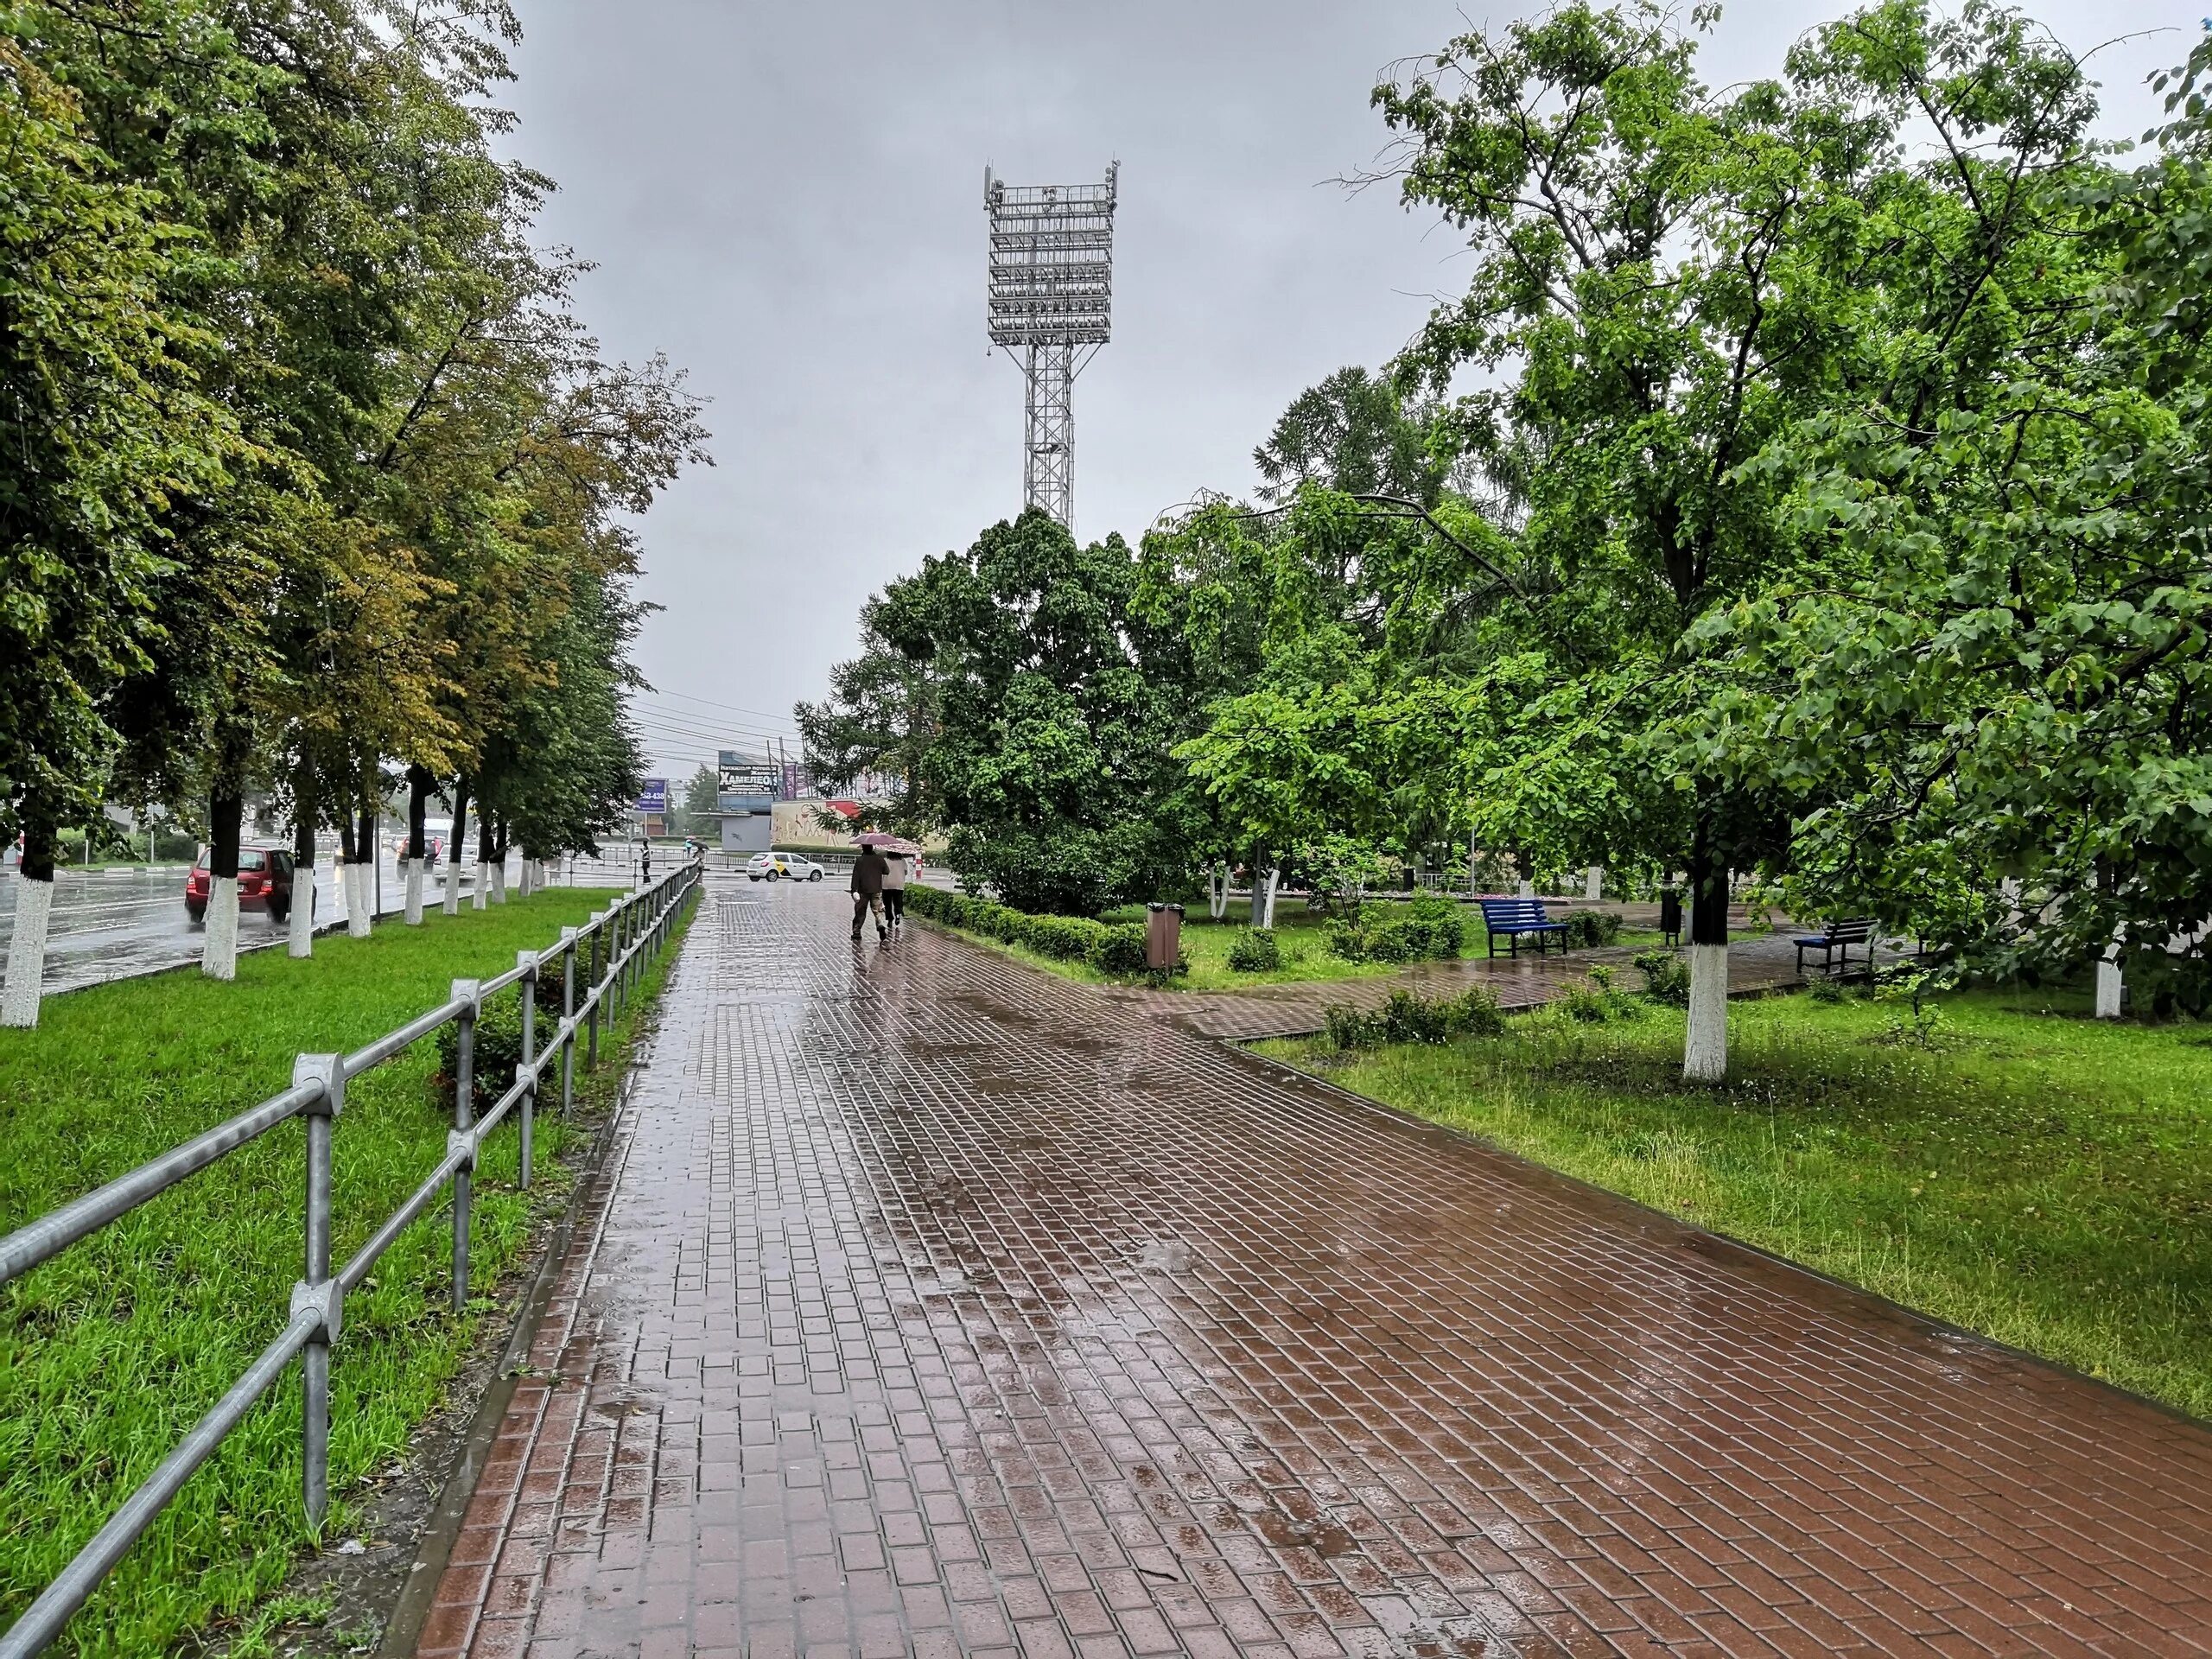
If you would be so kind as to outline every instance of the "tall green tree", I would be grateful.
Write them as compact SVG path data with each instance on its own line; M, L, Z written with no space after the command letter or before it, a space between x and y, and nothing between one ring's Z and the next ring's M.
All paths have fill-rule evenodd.
M934 726L917 767L918 787L940 805L957 868L1020 908L1084 914L1122 899L1151 896L1187 868L1191 852L1183 827L1162 817L1177 782L1168 748L1175 732L1175 700L1155 682L1150 667L1166 654L1165 639L1130 612L1137 560L1118 536L1083 547L1050 516L1034 508L986 531L967 551L928 558L918 574L888 586L874 614L886 645L927 674Z
M1690 632L1702 616L1787 576L1817 570L1831 550L1802 534L1790 511L1795 474L1769 463L1777 440L1831 409L1839 355L1851 345L1845 269L1819 262L1808 280L1807 249L1850 241L1897 162L1898 112L1866 103L1851 77L1802 73L1715 92L1696 76L1694 41L1657 7L1571 4L1495 31L1465 34L1414 74L1376 89L1376 103L1403 139L1406 201L1440 211L1468 237L1476 267L1465 298L1439 309L1405 360L1407 372L1440 392L1468 368L1496 372L1497 384L1459 399L1451 414L1471 449L1521 482L1526 513L1517 537L1528 577L1508 592L1522 649L1543 653L1536 675L1573 693L1530 702L1535 727L1506 704L1469 734L1498 759L1496 780L1528 816L1521 839L1573 845L1580 803L1541 786L1563 745L1609 757L1607 822L1631 839L1604 861L1644 857L1687 868L1691 886L1692 1006L1684 1074L1700 1081L1725 1075L1727 874L1784 855L1786 820L1773 801L1712 753ZM1882 11L1910 24L1918 12L1901 4Z
M1811 900L1871 913L1925 938L1959 966L2064 972L2101 957L2130 957L2154 990L2178 975L2186 1001L2206 1001L2204 869L2212 866L2212 715L2202 696L2212 615L2202 281L2212 197L2195 77L2212 58L2201 48L2175 92L2190 102L2152 163L2123 174L2087 141L2090 89L2074 60L2016 15L1981 6L1940 25L1895 7L1827 30L1798 54L1802 74L1853 86L1867 104L1933 126L1933 156L1888 173L1849 246L1853 299L1847 391L1829 419L1797 434L1785 458L1806 477L1802 524L1839 550L1830 580L1786 584L1706 619L1702 634L1729 690L1717 712L1741 772L1811 804L1800 823L1798 884Z
M0 146L6 152L8 189L0 194L0 247L5 250L6 301L0 309L0 838L23 837L15 930L0 1022L35 1024L58 827L92 817L120 737L109 715L116 689L148 668L162 626L157 600L180 558L168 515L180 496L215 492L244 456L236 427L206 394L193 367L207 344L190 315L169 302L180 270L194 257L192 236L151 188L121 176L85 133L84 98L10 34L0 35Z

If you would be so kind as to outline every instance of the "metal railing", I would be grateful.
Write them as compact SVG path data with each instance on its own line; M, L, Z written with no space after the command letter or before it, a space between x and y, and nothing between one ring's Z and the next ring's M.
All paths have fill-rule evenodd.
M295 1116L307 1119L304 1277L291 1288L286 1326L0 1639L0 1659L30 1659L47 1647L296 1355L303 1357L303 1503L309 1522L319 1529L327 1509L331 1343L340 1333L343 1300L399 1236L435 1205L449 1182L452 1194L452 1306L458 1313L467 1303L472 1176L482 1144L511 1113L518 1117L520 1186L531 1186L533 1119L538 1094L557 1056L563 1116L572 1109L576 1043L583 1041L587 1071L596 1065L602 1015L621 1010L701 880L699 865L686 862L575 928L563 927L559 944L542 952L518 951L515 968L490 980L454 979L448 1001L351 1054L300 1054L290 1088L0 1239L0 1282L3 1286ZM454 1124L442 1160L343 1266L332 1272L332 1135L349 1083L450 1023L457 1026ZM474 1109L475 1027L487 999L512 988L521 995L521 1057L512 1084L480 1115ZM557 957L563 980L563 1017L541 1049L537 1042L537 979ZM579 953L589 962L582 1001L577 1000Z

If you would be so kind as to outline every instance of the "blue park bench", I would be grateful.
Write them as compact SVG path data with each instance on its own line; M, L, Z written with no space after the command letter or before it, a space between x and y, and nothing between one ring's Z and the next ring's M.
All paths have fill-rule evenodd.
M1804 975L1806 953L1809 950L1820 951L1823 969L1835 976L1848 971L1850 948L1855 944L1866 946L1868 968L1872 969L1874 918L1852 918L1827 922L1821 934L1793 938L1797 955L1796 972L1801 979Z
M1541 900L1515 899L1483 899L1479 901L1489 937L1488 956L1495 957L1497 939L1503 935L1509 940L1509 956L1517 957L1518 938L1525 935L1535 935L1541 956L1548 950L1550 936L1560 936L1562 951L1566 950L1566 923L1550 921Z

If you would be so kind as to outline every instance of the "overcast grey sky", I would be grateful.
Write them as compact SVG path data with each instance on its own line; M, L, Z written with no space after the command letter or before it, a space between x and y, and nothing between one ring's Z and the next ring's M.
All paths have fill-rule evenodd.
M1085 182L1122 160L1113 339L1077 383L1075 501L1078 533L1129 537L1200 487L1248 488L1252 448L1294 394L1343 364L1379 364L1408 340L1436 296L1459 288L1465 261L1452 234L1402 210L1388 188L1351 194L1330 181L1372 164L1387 137L1366 99L1380 69L1519 8L1426 0L923 0L785 3L765 0L521 0L527 35L507 99L523 118L512 150L560 181L541 232L599 264L582 289L582 313L612 353L633 359L664 349L708 397L718 467L686 475L645 522L646 597L668 607L647 624L639 657L658 694L640 702L658 772L683 777L719 745L791 731L791 702L823 695L829 665L853 652L857 608L870 592L1020 506L1021 381L985 344L983 166L1017 183ZM2184 56L2203 10L2164 0L2049 0L2031 9L2078 50L2126 33L2166 29L2098 58L2111 130L2133 136L2156 113L2141 77ZM1789 41L1844 0L1732 5L1702 56L1716 85L1774 72Z

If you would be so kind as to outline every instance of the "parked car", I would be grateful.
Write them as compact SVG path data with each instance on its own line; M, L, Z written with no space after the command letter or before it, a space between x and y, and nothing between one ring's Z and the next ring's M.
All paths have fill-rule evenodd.
M753 855L747 865L747 878L752 880L787 879L820 881L825 873L823 866L803 855L781 852L770 852Z
M293 897L294 858L289 849L272 847L242 847L238 861L238 890L239 910L264 910L273 925L287 921ZM211 887L211 869L204 849L188 875L185 904L191 923L203 924Z

